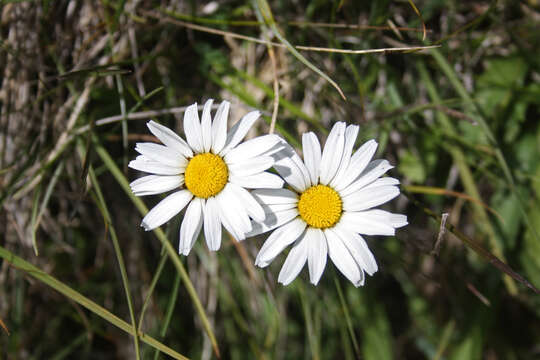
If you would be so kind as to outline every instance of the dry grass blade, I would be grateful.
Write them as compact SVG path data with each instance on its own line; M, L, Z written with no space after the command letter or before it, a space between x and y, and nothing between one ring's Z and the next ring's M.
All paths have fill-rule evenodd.
M405 185L403 188L405 190L412 193L418 193L434 195L439 195L450 196L464 199L470 201L483 207L492 214L496 216L500 221L504 223L504 220L501 215L496 212L496 211L480 200L466 194L454 191L441 188L426 186Z
M436 242L432 251L432 255L438 256L440 251L440 247L443 239L446 228L446 222L449 214L447 213L443 213L441 217L441 221L439 231Z
M262 18L260 11L256 11L256 15L258 19L261 23L261 27L263 35L267 41L267 47L268 53L271 63L272 68L273 88L273 111L268 133L271 134L274 132L276 123L279 106L279 87L277 69L277 63L274 48L271 42L269 41L267 33L267 28Z
M174 16L174 13L167 12L161 13L154 11L140 11L146 16L157 19L161 21L181 26L203 32L249 41L261 44L267 44L268 41L253 37L216 29L186 22L168 17L164 17L164 15ZM384 53L417 51L440 47L442 45L418 46L404 47L382 48L359 50L353 50L333 48L317 47L294 45L290 45L294 48L298 50L348 54L357 54ZM282 43L270 42L272 46L288 47Z
M0 321L0 327L2 327L2 329L7 333L8 337L10 334L9 330L5 324L2 320L1 318Z
M419 17L422 24L423 33L423 37L422 40L424 41L426 38L426 32L427 32L425 23L422 16L420 12L412 0L408 0L409 3L417 15Z
M393 27L389 26L363 25L352 24L336 23L307 22L297 21L290 21L287 25L306 27L328 28L339 29L364 30L375 30L390 31L394 31ZM431 32L431 30L414 28L408 27L395 27L399 31L425 32Z
M147 119L155 117L184 113L187 108L186 106L182 107L176 107L167 109L153 110L144 111L138 112L130 112L124 117L128 120L134 120ZM125 118L121 115L114 115L116 116L111 116L97 120L94 125L97 126L101 126L121 121ZM91 129L91 125L85 125L80 127L73 131L73 135L79 135L85 133ZM212 109L215 110L218 108L219 104L212 105ZM198 108L199 111L203 109L203 105L199 105Z
M393 31L394 27L371 25L365 25L341 23L312 22L310 21L294 21L280 22L278 19L278 22L291 26L300 27L327 28L336 29L363 30ZM183 13L174 12L174 16L179 19L192 22L203 24L237 26L250 27L264 25L264 21L242 20L226 20L188 15ZM405 27L396 27L394 28L400 31L423 32L424 29ZM431 32L431 30L426 30L427 32Z
M483 303L487 306L491 306L491 304L489 300L473 285L469 282L467 282L467 289L474 295Z
M272 66L273 78L273 89L274 93L273 108L272 116L270 125L269 130L269 134L272 134L274 131L277 119L278 112L279 106L279 85L277 71L277 67L275 55L275 51L271 45L268 46L268 51Z

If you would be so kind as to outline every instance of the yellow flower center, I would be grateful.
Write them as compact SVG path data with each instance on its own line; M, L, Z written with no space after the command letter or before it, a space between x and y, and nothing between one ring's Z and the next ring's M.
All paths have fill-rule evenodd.
M189 162L185 171L185 183L188 190L197 197L205 199L218 194L226 185L228 178L228 167L220 156L210 153L203 153L194 156Z
M301 217L307 224L313 227L322 229L334 226L340 219L342 212L342 201L339 195L335 190L328 186L319 184L305 190L301 195L298 204L298 210Z

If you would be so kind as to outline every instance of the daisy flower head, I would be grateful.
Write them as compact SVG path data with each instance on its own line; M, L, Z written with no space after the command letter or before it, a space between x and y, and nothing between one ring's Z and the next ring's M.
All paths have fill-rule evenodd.
M221 247L222 224L236 240L245 240L245 234L252 230L251 220L262 222L266 216L264 210L247 189L277 189L283 187L283 180L278 176L265 171L274 164L274 159L271 155L282 148L282 141L277 135L265 135L241 142L260 115L260 111L253 111L247 114L227 132L227 125L230 103L224 100L218 108L212 121L211 112L213 100L208 100L204 106L200 121L197 104L193 104L185 110L183 124L187 142L170 129L153 121L147 123L150 132L160 140L162 144L148 142L136 144L135 150L141 154L128 165L133 169L152 174L133 181L130 186L136 196L153 195L175 190L149 211L143 219L141 225L148 231L160 226L187 207L180 229L179 253L188 255L203 226L206 241L210 250L215 251Z
M291 189L259 189L252 192L268 214L263 222L254 221L253 229L247 236L252 236L275 229L269 236L258 253L255 263L260 267L267 267L279 253L292 244L291 249L280 271L278 281L286 285L295 280L307 261L311 283L315 285L319 282L329 257L337 268L356 286L364 285L365 273L371 275L378 270L377 264L362 235L394 235L395 229L407 225L406 215L395 214L375 208L399 195L398 180L390 177L380 177L393 167L385 160L371 160L378 145L374 140L367 141L353 155L353 149L358 133L358 126L338 122L333 127L328 137L323 152L315 133L304 133L302 139L304 162L289 145L274 155L277 159L274 168L284 179Z

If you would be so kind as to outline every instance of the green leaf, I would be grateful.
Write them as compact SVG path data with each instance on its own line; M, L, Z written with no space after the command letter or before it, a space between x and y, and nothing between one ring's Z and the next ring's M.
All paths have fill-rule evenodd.
M426 172L424 166L418 157L411 152L407 150L401 154L400 159L398 166L398 171L414 183L424 183L426 179Z

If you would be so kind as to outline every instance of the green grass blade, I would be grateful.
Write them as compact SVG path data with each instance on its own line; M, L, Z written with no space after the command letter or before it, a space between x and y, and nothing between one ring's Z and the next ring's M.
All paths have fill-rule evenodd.
M342 310L345 317L346 324L355 353L357 358L361 358L360 348L355 335L351 316L340 285L337 276L334 275L334 281L338 295Z
M314 360L320 359L319 343L315 333L314 327L314 323L310 305L308 301L308 297L304 288L303 283L297 282L296 286L300 300L301 305L305 321L306 333L308 339L308 343L310 348L311 356Z
M51 196L53 191L64 168L64 161L60 161L53 174L48 184L40 206L35 218L35 220L33 216L32 227L32 242L36 256L40 255L39 254L37 245L36 234L42 217L48 205Z
M109 311L81 294L52 276L12 253L0 245L0 258L2 258L16 269L24 272L36 279L51 287L64 295L107 321L120 329L133 336L135 335L132 326ZM184 360L189 358L182 355L153 338L141 332L138 335L142 341L151 346L158 349L176 359Z
M88 333L84 332L78 336L70 343L66 346L65 346L57 353L50 358L50 360L61 360L66 358L78 347L88 338Z
M162 246L162 254L155 273L153 277L142 307L139 317L138 330L141 331L145 313L148 306L156 285L161 275L163 269L165 265L168 258L164 248Z
M177 273L175 278L169 299L169 304L168 304L166 313L163 325L160 331L161 338L164 338L170 323L178 295L180 282L181 279L179 274ZM154 356L154 360L157 360L160 352L156 349Z

